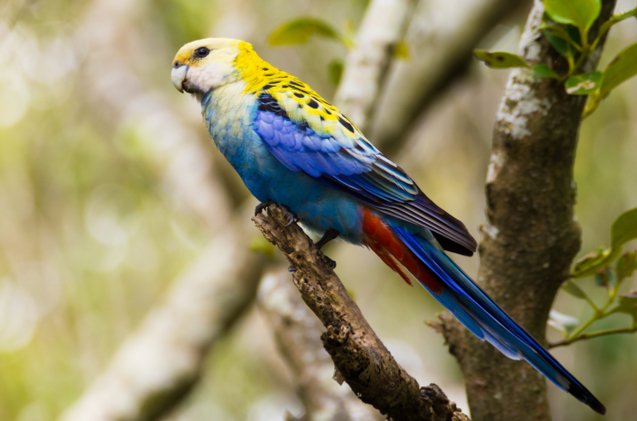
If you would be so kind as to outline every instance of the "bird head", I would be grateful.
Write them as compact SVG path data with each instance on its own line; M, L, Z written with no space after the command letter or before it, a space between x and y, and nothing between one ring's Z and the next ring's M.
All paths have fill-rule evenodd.
M224 38L208 38L191 42L180 48L173 61L171 76L174 86L181 92L185 91L194 95L200 99L206 93L218 87L238 80L240 76L237 71L234 64L237 56L241 50L252 51L250 44L239 40Z

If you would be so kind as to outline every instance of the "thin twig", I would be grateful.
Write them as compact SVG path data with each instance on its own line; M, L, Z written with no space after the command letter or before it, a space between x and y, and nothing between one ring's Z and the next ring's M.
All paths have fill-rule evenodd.
M564 341L574 342L576 338L582 335L585 330L589 327L595 322L607 317L615 313L615 309L608 310L614 302L617 294L617 288L611 288L609 292L608 298L605 304L600 308L595 307L593 313L590 318L573 330ZM588 299L589 304L594 306L594 304L590 298ZM584 297L588 297L586 293Z
M554 348L569 345L576 342L583 340L591 339L609 335L631 333L637 332L637 324L631 326L622 328L616 328L605 330L598 331L587 333L583 333L575 337L569 338L554 342L550 342L548 345L548 348Z

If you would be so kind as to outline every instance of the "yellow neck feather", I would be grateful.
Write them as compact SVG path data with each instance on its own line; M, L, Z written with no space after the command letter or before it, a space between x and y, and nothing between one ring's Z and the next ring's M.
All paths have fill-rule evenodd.
M292 120L307 122L312 129L319 133L329 133L338 137L341 135L354 138L358 138L363 136L353 123L339 112L337 108L329 103L309 86L297 78L283 71L278 69L259 57L250 44L242 41L238 46L239 51L235 60L235 66L245 84L244 93L258 95L264 91L274 98Z

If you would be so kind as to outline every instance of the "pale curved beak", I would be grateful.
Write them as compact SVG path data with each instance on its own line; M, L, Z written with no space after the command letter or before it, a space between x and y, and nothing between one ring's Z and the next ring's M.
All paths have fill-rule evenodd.
M183 84L187 76L188 66L184 64L180 64L177 62L175 62L171 71L171 79L174 86L180 93L184 92Z

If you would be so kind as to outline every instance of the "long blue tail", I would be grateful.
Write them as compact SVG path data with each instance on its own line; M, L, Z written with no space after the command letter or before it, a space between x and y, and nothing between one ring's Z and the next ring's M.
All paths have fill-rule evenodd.
M561 389L565 390L600 414L605 414L605 406L571 374L528 333L512 319L469 278L443 251L424 239L411 233L403 227L393 225L391 229L395 234L442 285L434 292L431 287L431 281L425 282L421 279L421 284L440 302L467 328L480 339L488 341L507 357L516 360L523 359Z

